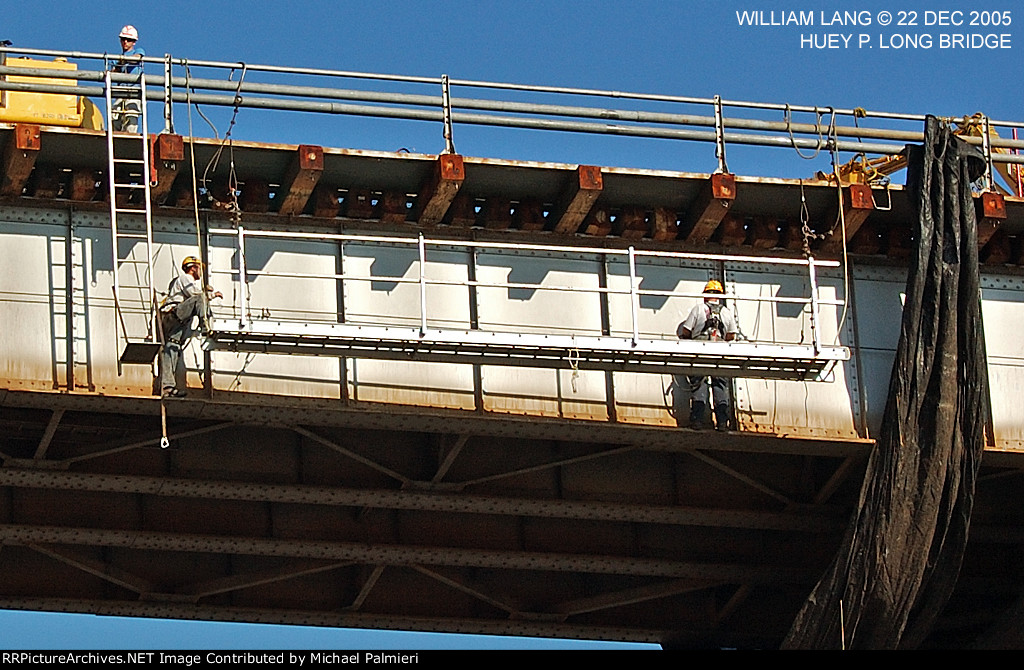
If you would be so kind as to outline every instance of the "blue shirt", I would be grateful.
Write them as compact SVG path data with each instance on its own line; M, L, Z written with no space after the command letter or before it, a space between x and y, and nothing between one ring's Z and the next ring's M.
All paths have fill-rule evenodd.
M132 48L124 52L117 64L113 69L113 71L131 74L137 69L141 68L141 62L137 61L136 58L146 56L145 51L141 47L133 46Z

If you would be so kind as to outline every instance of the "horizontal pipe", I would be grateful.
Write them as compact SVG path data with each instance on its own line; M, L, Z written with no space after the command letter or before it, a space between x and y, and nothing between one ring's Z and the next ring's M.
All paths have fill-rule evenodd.
M441 107L440 96L377 92L317 87L240 82L200 78L172 77L172 87L259 93L297 97L322 98L433 107ZM453 98L451 104L456 108L568 117L593 118L630 122L715 127L714 116L706 116L528 103L460 98ZM728 128L786 133L818 135L825 141L827 136L918 142L923 141L923 132L840 126L830 129L827 124L793 123L726 117L723 124ZM102 73L91 71L63 72L40 69L0 67L0 74L4 74L98 81L103 79ZM993 138L994 147L1024 149L1024 140ZM163 87L165 78L161 75L146 75L149 87ZM112 75L113 82L126 83L137 81L136 75ZM163 100L162 92L150 91L150 100ZM973 138L973 143L981 144L980 138Z
M485 249L504 251L536 251L603 255L612 256L629 256L629 249L577 246L436 239L426 238L423 242L428 246ZM418 238L409 238L324 232L310 233L274 230L247 230L246 237L305 239L317 241L328 240L346 242L360 242L418 246ZM802 258L772 257L643 250L637 249L633 253L637 256L648 256L660 259L676 259L756 263L766 263L782 265L808 266L809 260ZM840 267L840 261L815 259L813 264L818 267ZM237 235L237 230L212 228L208 231L212 235Z
M685 104L715 105L715 99L629 92L609 90L515 84L502 82L450 79L450 85L528 92L602 97ZM237 62L206 61L170 58L171 65L254 71L289 74L367 79L421 84L440 85L440 77L424 77L283 66L275 66ZM722 100L724 106L807 113L822 113L871 118L885 118L912 121L925 121L925 115L814 106L732 100ZM95 53L32 49L0 48L0 53L13 53L82 59L107 60L120 58L120 54ZM991 125L1011 127L1024 127L1022 122L990 120ZM167 57L142 57L142 62L164 65Z
M173 102L264 109L440 122L444 119L441 111L283 99L176 92L172 94ZM715 131L656 128L632 125L605 124L551 119L539 119L459 112L451 114L454 123L555 131L711 142L717 141ZM828 148L828 139L808 139L771 136L736 132L724 134L725 143L815 150ZM102 88L87 86L50 86L5 82L0 82L0 90L30 91L75 95L98 96L103 94ZM834 144L838 151L869 154L892 155L902 153L904 144L882 144L851 141L838 141ZM1024 164L1024 155L993 153L993 162ZM164 98L162 91L148 91L148 99L161 102ZM981 138L963 138L977 144ZM1024 144L1019 139L1013 144Z

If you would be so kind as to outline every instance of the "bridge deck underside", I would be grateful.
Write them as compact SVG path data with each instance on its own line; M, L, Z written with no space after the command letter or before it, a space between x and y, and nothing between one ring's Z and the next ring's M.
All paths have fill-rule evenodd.
M664 642L681 646L775 647L837 546L859 487L869 444L607 425L353 404L289 401L184 400L168 404L170 448L161 450L159 404L152 399L6 391L0 398L0 607L163 617ZM1019 457L992 455L983 470L970 545L960 584L931 645L966 643L995 624L1012 602L1023 573Z

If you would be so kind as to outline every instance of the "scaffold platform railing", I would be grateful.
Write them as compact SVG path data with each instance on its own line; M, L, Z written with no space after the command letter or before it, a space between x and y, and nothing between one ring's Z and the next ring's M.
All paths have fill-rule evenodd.
M772 258L627 249L429 239L424 237L310 233L274 230L252 230L241 227L211 230L212 235L232 238L235 266L226 270L211 265L211 276L230 276L237 285L234 295L243 297L231 317L215 313L203 338L203 348L210 351L326 356L488 365L782 379L809 381L825 379L834 364L850 359L848 347L822 343L820 306L840 306L843 301L819 297L817 267L837 268L838 262L801 258ZM699 292L641 289L643 260L684 264L704 263L735 267L777 264L806 269L807 296L725 297L728 303L751 301L792 304L806 313L809 332L800 336L807 343L784 343L746 340L726 341L681 340L673 332L656 339L639 329L641 297L703 299ZM468 301L476 301L475 290L496 289L597 294L605 300L614 295L627 305L619 319L629 323L629 331L573 332L573 316L567 315L557 332L538 332L537 327L508 325L502 328L437 326L438 304L430 303L428 287L463 288ZM270 310L250 300L252 282L279 279L336 282L333 292L343 296L345 283L370 282L415 285L418 289L417 307L392 323L347 322L336 311L319 319L290 320L272 317ZM603 260L592 267L605 267L609 257L623 264L625 275L616 287L590 280L581 285L452 279L429 275L437 257L428 258L428 253L445 252L449 265L453 255L470 266L465 276L476 277L475 254L483 251L546 254L568 258L589 255ZM276 272L247 268L247 247L260 237L264 240L349 245L416 248L408 271L402 276L367 275L352 271L330 274Z

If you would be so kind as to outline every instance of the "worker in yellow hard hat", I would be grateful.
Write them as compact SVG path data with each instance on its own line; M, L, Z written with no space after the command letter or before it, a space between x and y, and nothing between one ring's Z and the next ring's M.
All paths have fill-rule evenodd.
M193 324L198 317L200 329L204 329L209 316L208 299L224 297L208 285L204 290L202 282L202 262L196 256L186 256L181 263L182 273L173 279L168 288L168 294L161 306L160 312L163 347L161 358L161 384L163 397L184 397L187 393L187 385L183 351L195 331Z
M703 292L703 302L694 306L679 327L677 335L683 339L716 341L733 341L738 333L737 323L731 310L722 303L724 289L720 280L712 279L706 283ZM690 428L701 429L707 426L709 393L708 376L688 376L687 381L691 393L690 414ZM730 407L729 402L729 387L727 378L711 376L711 395L714 401L714 416L716 429L724 432L729 430Z
M139 38L138 30L133 25L124 25L119 34L121 49L121 56L111 69L114 72L130 74L142 68L142 59L145 55L145 51L137 45ZM114 102L113 130L134 133L139 133L139 119L141 112L141 99L121 98Z

